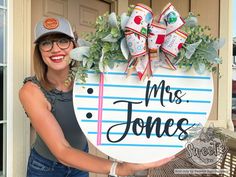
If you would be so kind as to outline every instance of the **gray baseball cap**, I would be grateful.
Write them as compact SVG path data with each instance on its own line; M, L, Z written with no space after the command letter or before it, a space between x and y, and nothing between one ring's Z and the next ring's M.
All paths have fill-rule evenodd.
M74 39L75 39L75 37L74 35L70 24L69 21L64 18L60 17L47 17L42 19L36 24L35 29L35 39L34 43L37 43L39 38L40 38L43 36L53 33L61 33L66 35Z

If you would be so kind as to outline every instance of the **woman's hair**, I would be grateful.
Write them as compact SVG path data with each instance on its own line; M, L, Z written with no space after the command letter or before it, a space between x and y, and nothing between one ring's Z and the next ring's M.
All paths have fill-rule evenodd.
M47 90L51 90L55 88L55 86L51 83L50 82L47 77L48 66L45 64L42 58L41 53L39 49L39 45L37 42L34 49L33 58L33 66L35 74L35 75L37 79L43 87ZM69 65L71 71L71 68L76 67L78 63L76 61L72 60ZM75 48L77 46L75 41L73 39L73 44ZM50 35L50 37L53 37L54 35ZM54 34L56 35L58 34Z
M40 53L38 44L37 43L34 50L33 61L33 65L36 78L38 79L41 84L45 89L50 90L53 88L52 84L48 81L47 76L47 66L44 62L42 58L41 53Z

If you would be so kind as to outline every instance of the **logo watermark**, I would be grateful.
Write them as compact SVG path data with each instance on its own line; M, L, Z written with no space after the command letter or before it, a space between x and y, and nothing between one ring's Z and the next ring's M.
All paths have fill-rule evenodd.
M177 174L224 174L228 172L230 170L226 169L217 169L216 166L217 162L219 162L224 158L227 153L228 149L227 145L226 147L227 136L222 133L220 129L221 128L216 128L211 125L209 125L211 126L206 128L199 125L198 126L191 128L186 139L187 140L186 147L186 153L187 159L195 165L196 165L195 168L190 167L192 168L181 169L183 168L178 169L174 169L174 173Z
M188 138L188 143L187 141L186 148L188 157L191 161L193 163L199 166L205 167L208 166L208 167L214 165L225 156L228 150L228 148L225 143L227 139L220 131L219 129L215 128L212 126L206 128L202 126L201 130L194 133L194 136ZM193 137L196 136L198 137Z

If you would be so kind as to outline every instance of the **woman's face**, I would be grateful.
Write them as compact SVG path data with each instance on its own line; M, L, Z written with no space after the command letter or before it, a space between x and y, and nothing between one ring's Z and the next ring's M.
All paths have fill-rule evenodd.
M41 39L38 44L41 55L44 62L48 67L48 69L51 69L57 71L62 70L66 68L68 68L69 62L69 53L74 47L74 45L71 39L65 35L61 34L56 34L52 35L49 35Z

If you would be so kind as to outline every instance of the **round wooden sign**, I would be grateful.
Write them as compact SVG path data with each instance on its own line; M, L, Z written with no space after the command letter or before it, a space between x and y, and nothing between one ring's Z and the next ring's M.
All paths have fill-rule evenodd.
M185 138L188 136L188 130L192 127L205 124L208 118L211 108L213 100L213 81L211 73L200 75L196 73L192 70L188 72L184 72L180 70L171 70L160 68L157 71L151 78L144 81L139 81L137 75L133 74L127 78L125 71L127 65L122 64L115 68L99 75L92 71L88 71L88 76L86 83L74 82L73 97L74 108L78 123L91 143L101 151L111 157L122 161L140 163L150 162L165 158L175 154L182 150L186 144Z

